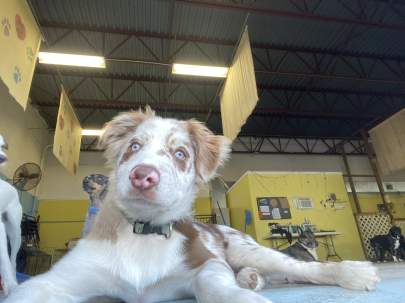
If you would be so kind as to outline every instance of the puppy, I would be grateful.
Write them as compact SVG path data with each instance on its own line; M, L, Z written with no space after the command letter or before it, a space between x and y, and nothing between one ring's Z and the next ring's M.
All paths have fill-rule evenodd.
M400 243L401 231L400 227L394 226L390 228L390 229L387 235L377 235L370 239L370 243L375 253L377 262L384 262L387 251L390 254L394 262L398 262L397 256L399 251Z
M148 107L145 112L140 111L121 114L108 123L100 142L112 170L109 180L108 192L96 220L94 227L86 238L79 241L77 245L48 272L24 282L6 299L4 303L61 303L82 302L90 298L105 295L121 299L127 302L156 302L195 297L199 303L244 303L248 302L267 303L271 301L248 289L240 288L234 274L247 266L262 272L276 271L283 272L294 280L323 284L335 284L352 289L373 290L379 280L376 270L370 263L346 261L341 263L302 262L277 251L261 246L250 237L226 226L204 224L192 221L192 207L199 185L214 177L217 169L228 157L230 150L229 141L224 137L215 135L202 124L194 120L182 121L157 117Z
M401 261L405 260L405 239L403 235L401 235L399 242L400 245L398 251L399 249L399 257L398 257L400 260Z
M0 230L0 273L1 275L3 292L7 294L17 286L16 275L16 262L17 254L21 245L21 231L22 209L16 189L6 181L0 179L0 211L1 215ZM0 134L0 167L6 164L8 158L6 152L8 148L7 144L2 136ZM8 254L8 247L7 236L9 240L11 249L11 255Z
M292 245L285 249L280 251L296 259L304 261L318 261L318 258L316 250L318 246L318 242L315 237L314 233L310 231L303 231L300 227L298 230L299 235L297 241Z

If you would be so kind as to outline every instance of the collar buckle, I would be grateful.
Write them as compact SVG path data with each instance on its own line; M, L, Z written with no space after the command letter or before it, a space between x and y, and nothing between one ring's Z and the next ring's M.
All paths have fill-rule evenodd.
M173 227L173 223L171 222L167 224L161 225L152 225L148 222L135 221L133 224L133 233L136 234L148 235L149 234L156 234L165 236L166 239L170 238L172 233Z

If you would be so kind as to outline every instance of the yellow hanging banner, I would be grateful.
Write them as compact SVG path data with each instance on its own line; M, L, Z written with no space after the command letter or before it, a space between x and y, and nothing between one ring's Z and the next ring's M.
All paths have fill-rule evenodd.
M27 103L37 57L41 41L41 35L39 29L28 5L25 0L0 0L0 56L1 60L0 69L0 78L8 88L10 94L25 110Z
M62 165L71 173L76 175L79 163L81 140L81 133L82 129L79 121L64 89L62 87L57 122L55 132L53 148L53 153Z
M234 58L232 65L229 70L226 81L220 96L222 123L224 135L233 141L236 138L248 118L251 114L255 107L259 98L258 97L253 60L247 28L243 34Z

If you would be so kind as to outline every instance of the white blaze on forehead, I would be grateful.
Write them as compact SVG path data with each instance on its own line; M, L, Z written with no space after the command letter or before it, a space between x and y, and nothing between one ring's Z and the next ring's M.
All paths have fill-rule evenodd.
M191 145L191 140L189 134L179 121L170 119L164 119L159 117L155 117L145 121L139 125L134 134L132 139L137 139L141 141L140 143L144 144L146 149L157 151L164 149L171 148L175 148L181 146L186 148L188 152L192 153L189 149Z
M189 141L190 140L189 136L187 132L181 125L179 121L171 119L165 119L158 117L153 118L149 119L140 124L135 133L140 136L141 136L150 140L164 140L170 135L174 135L176 138Z

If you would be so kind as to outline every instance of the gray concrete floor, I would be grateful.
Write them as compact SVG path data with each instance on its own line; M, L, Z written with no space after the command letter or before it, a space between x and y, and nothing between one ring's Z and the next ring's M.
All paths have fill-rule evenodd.
M379 269L380 276L382 280L386 280L400 278L404 278L405 280L405 262L398 263L394 263L388 262L390 263L381 263L376 265ZM93 299L87 302L88 303L114 303L121 302L116 300L107 298L96 298L98 299ZM0 298L0 302L1 302L5 299ZM293 285L298 287L301 285Z

